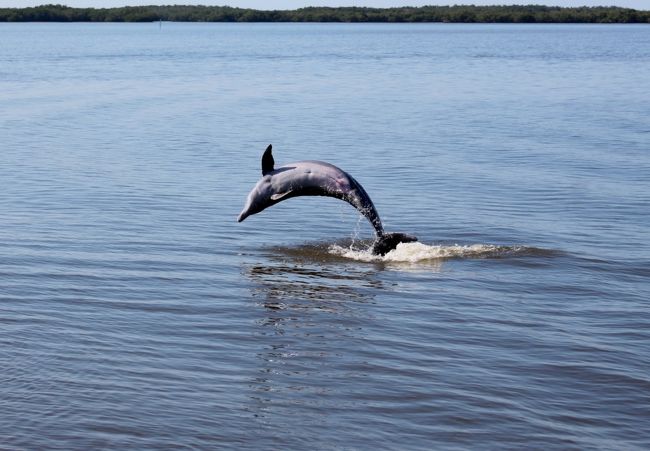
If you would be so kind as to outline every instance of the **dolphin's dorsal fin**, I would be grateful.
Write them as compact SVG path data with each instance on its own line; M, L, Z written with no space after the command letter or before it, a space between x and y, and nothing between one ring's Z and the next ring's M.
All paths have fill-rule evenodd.
M272 153L272 146L273 145L269 144L264 153L262 159L262 174L265 175L270 172L274 171L274 159Z

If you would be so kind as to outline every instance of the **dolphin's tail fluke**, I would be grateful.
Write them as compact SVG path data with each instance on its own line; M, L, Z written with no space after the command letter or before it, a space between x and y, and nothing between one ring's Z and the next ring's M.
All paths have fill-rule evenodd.
M377 255L382 255L382 256L395 249L399 243L413 242L419 240L415 237L407 234L401 233L385 233L377 237L371 248L372 254Z

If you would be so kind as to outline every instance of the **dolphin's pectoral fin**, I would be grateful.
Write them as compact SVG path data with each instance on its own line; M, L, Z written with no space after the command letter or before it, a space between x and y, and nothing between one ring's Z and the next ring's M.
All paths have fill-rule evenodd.
M272 146L273 145L269 144L264 153L262 159L262 174L265 175L270 172L274 171L274 159L272 153Z
M289 195L294 191L290 190L285 192L280 193L276 193L271 195L271 200L276 201L277 201L281 200Z

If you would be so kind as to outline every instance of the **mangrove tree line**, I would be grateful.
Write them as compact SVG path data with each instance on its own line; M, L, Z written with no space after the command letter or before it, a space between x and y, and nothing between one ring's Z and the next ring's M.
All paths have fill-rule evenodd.
M428 22L499 23L650 23L650 12L618 7L554 7L535 5L509 6L436 6L381 8L351 7L310 7L293 10L279 10L269 11L220 6L151 6L104 8L76 8L52 4L35 7L0 9L0 22L24 22L37 21L60 22L141 22L158 21L211 22Z

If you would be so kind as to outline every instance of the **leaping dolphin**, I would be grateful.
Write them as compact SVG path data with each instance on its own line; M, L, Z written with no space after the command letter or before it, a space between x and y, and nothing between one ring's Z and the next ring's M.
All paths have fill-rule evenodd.
M362 186L350 175L334 165L318 161L301 161L274 168L275 163L272 153L272 145L268 145L262 157L262 177L249 194L245 206L238 218L239 223L249 216L260 212L269 207L289 198L300 196L327 196L343 200L351 204L367 218L375 230L376 238L371 250L374 255L384 255L395 248L399 243L417 241L415 237L400 233L385 233L378 213L372 201Z

